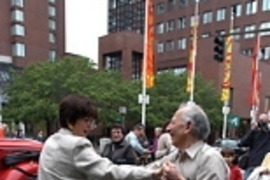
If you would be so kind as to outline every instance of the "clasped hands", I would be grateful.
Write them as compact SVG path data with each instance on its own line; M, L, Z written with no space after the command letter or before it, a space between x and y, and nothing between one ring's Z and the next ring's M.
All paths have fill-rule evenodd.
M155 170L154 175L154 179L157 180L186 180L183 175L179 172L177 170L174 164L168 161L168 162L163 163L162 167L159 169Z

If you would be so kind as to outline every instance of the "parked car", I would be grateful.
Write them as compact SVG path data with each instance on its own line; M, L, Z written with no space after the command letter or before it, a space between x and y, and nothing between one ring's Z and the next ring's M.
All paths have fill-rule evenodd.
M39 155L41 151L42 147L42 143L38 142L38 141L22 139L0 139L0 180L36 180L37 178L38 164Z
M236 155L236 159L237 158L241 156L246 153L247 153L248 149L247 147L241 147L238 145L239 141L240 140L234 139L218 139L214 142L213 147L215 148L219 151L223 150L222 149L222 148L227 147L231 148L235 151Z

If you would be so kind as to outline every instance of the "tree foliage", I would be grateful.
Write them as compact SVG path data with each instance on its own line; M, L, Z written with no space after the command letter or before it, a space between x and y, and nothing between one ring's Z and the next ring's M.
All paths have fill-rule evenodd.
M61 98L66 95L72 93L85 94L85 87L89 82L89 78L94 71L91 64L85 59L79 59L73 60L67 57L66 59L60 60L54 63L50 62L44 62L28 66L23 70L14 72L11 77L11 81L9 85L5 90L9 97L9 100L6 106L4 106L3 114L6 121L10 120L15 121L34 121L38 123L40 121L45 121L49 124L57 119L58 113L58 104Z
M148 90L151 98L150 103L147 108L148 116L147 114L148 121L151 124L161 125L163 121L172 117L174 111L178 108L180 104L189 100L189 95L185 92L187 75L186 73L178 75L172 72L165 72L157 75L156 79L156 83L154 87ZM219 95L214 88L211 82L204 80L201 75L196 75L195 86L194 101L198 104L205 110L208 115L211 122L212 126L217 127L221 125L222 116L221 112L222 104L219 99Z
M140 122L141 114L141 106L138 102L138 96L141 92L141 81L128 81L123 79L120 73L113 71L98 71L93 69L93 65L87 59L76 59L66 58L56 61L55 63L47 62L32 65L27 67L21 71L13 73L10 84L5 91L9 95L9 100L3 111L5 120L10 120L40 122L54 122L58 117L58 105L62 97L72 93L83 94L95 100L99 108L99 119L107 124L110 124L120 117L119 111L119 107L123 106L127 107L127 113L125 117L127 124L133 125L135 123ZM166 72L157 75L155 86L147 91L150 96L150 103L147 107L147 124L151 126L160 125L167 119L171 118L174 112L178 107L180 103L188 101L188 96L185 92L186 82L186 74L176 75L172 72ZM206 111L210 119L213 126L219 126L222 118L221 113L221 103L218 96L211 83L204 80L201 76L197 76L195 90L195 102L201 105Z

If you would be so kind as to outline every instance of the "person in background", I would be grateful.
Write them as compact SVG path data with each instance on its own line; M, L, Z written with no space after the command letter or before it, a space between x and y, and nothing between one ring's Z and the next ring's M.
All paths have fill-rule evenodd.
M267 153L263 160L262 164L260 166L256 167L247 179L248 180L269 180L270 178L270 153Z
M140 124L138 124L134 126L132 131L131 131L126 135L125 139L133 148L139 156L145 153L150 153L150 151L142 146L142 145L139 140L140 137L144 135L144 126Z
M37 141L42 142L44 141L43 132L44 131L40 130L37 135L36 138Z
M16 133L17 133L16 136L17 139L20 139L24 138L22 129L18 129Z
M240 146L249 147L248 158L248 162L247 167L244 174L244 179L247 179L254 169L254 168L258 167L262 163L263 159L268 152L270 152L270 137L269 120L267 114L263 113L262 113L256 121L257 122L252 122L251 130L240 140L239 145Z
M112 126L110 131L111 133L111 138L112 142L108 144L106 144L102 153L101 152L101 156L109 158L113 163L118 164L136 164L137 161L137 157L135 152L133 148L125 141L124 137L125 131L123 127L120 124L116 124Z
M62 99L59 108L59 122L61 129L46 140L42 149L39 160L38 179L41 180L84 180L88 179L109 180L143 180L160 179L162 171L162 168L156 169L148 169L144 167L139 167L127 165L115 165L108 158L103 158L96 153L91 142L86 137L89 133L94 122L97 117L97 108L93 102L89 98L79 95L68 95Z
M0 124L0 138L4 138L7 136L5 135L6 133L7 126L4 124Z
M166 129L168 125L170 122L170 120L168 120L163 124L162 129L162 133L159 138L157 144L157 149L155 153L155 158L158 159L159 159L165 156L166 155L167 155L175 149L172 144L171 136L170 135L167 131Z
M222 155L228 165L230 169L230 179L228 180L243 180L241 169L234 163L235 159L235 153L233 149L226 147L227 148L223 148L221 152Z
M145 129L143 129L143 132L141 136L139 136L139 139L138 137L140 144L141 144L143 148L148 149L150 147L150 143L147 136L145 132Z
M149 147L150 152L151 150L152 160L155 160L155 154L157 150L158 144L158 140L162 132L162 128L158 127L156 127L154 131L154 136L152 145Z

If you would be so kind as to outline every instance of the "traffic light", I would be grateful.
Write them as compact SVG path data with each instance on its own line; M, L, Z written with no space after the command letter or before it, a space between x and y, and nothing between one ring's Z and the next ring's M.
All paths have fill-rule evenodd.
M222 63L224 61L225 55L225 38L221 36L216 36L214 40L214 45L215 43L214 50L214 59L219 62Z

